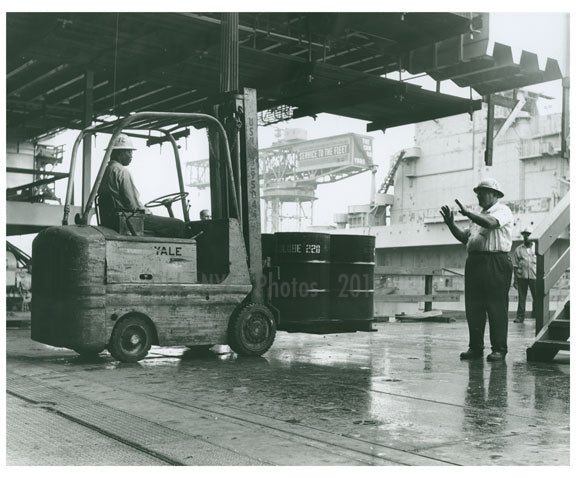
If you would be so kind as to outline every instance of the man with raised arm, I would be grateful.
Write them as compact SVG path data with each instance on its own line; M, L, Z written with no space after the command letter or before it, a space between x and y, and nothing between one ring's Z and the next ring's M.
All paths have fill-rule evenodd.
M454 214L448 205L443 206L440 212L444 221L455 238L466 245L468 253L465 268L465 304L469 333L469 349L459 355L462 360L481 358L483 354L485 325L488 318L492 351L487 357L487 361L503 361L507 352L508 314L508 295L512 278L513 267L509 254L512 244L511 234L513 223L513 216L511 210L505 204L498 202L504 195L498 181L487 177L474 188L481 211L473 212L456 200L460 213L471 221L470 227L462 229L455 224Z

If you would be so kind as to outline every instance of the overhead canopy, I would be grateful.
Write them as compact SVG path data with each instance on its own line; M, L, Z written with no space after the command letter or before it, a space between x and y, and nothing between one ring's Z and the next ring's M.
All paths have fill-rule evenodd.
M482 96L494 93L523 87L535 84L561 79L562 75L557 59L547 58L544 70L540 68L537 54L522 50L519 63L514 62L511 46L495 43L491 54L487 54L488 41L481 42L469 43L455 43L446 41L411 52L408 64L408 71L413 74L425 72L437 81L451 80L460 87L471 87ZM434 47L435 54L431 53Z
M11 137L31 138L65 128L80 128L84 104L85 72L90 69L94 73L93 104L94 116L150 110L187 112L200 111L219 91L220 61L220 14L161 13L6 13L7 128ZM472 107L466 100L424 91L418 87L380 78L383 74L401 69L403 60L411 50L468 32L472 24L471 15L438 13L240 13L240 86L257 88L260 110L284 104L298 107L297 115L330 112L374 122L373 128L388 127L468 111Z
M488 54L488 14L411 13L280 13L240 13L239 18L239 87L257 88L259 111L285 105L295 108L294 117L327 112L368 121L370 130L397 126L466 112L480 108L480 103L424 90L417 86L381 77L388 73L406 70L411 74L427 74L437 81L452 80L459 86L472 88L482 95L556 79L562 76L556 60L549 59L544 70L540 70L535 53L523 52L519 63L514 63L510 47L499 44ZM32 138L66 128L81 128L84 106L85 72L93 72L93 118L113 114L121 116L138 111L200 111L215 100L219 92L221 70L220 57L220 13L6 13L7 127L10 138Z

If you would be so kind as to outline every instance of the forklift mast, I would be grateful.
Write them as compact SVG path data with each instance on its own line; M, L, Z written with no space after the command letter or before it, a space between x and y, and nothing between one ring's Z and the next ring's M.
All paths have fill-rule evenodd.
M210 173L212 218L230 217L233 210L231 196L235 193L238 200L239 221L242 227L248 257L247 257L253 291L251 299L253 303L264 304L262 276L262 260L260 204L257 107L256 89L244 88L242 94L234 92L222 94L223 101L214 107L214 114L225 127L228 138L236 191L231 191L225 186L230 183L227 177L228 171L223 167L220 158L222 145L213 133L209 135L210 149Z

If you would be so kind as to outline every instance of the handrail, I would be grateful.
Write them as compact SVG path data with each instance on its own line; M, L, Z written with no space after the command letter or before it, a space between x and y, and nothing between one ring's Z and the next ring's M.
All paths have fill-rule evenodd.
M530 237L534 240L536 253L536 292L534 300L534 310L536 317L536 335L550 318L550 291L559 278L570 267L570 247L568 247L556 261L552 264L551 248L554 243L566 230L570 224L570 200L568 192L552 211L550 215L536 227Z
M542 254L548 251L552 245L566 229L570 223L570 195L568 192L554 208L548 216L535 228L530 237L536 244L536 252Z

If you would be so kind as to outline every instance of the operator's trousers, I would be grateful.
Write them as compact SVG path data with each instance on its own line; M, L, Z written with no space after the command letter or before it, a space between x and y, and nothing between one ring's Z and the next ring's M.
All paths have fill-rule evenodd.
M187 238L191 236L190 232L186 226L185 222L177 218L158 216L150 214L146 214L144 217L144 234L146 235L160 237Z
M501 252L492 253L488 252L470 252L465 265L465 305L470 339L468 348L480 352L484 349L484 338L486 318L488 318L492 351L507 354L508 312L509 300L508 296L513 272L513 265L507 253Z
M532 300L533 305L534 301L536 289L536 279L528 279L518 278L517 281L518 298L517 319L520 320L525 320L525 310L526 304L528 287L530 289ZM531 308L534 309L534 306Z

